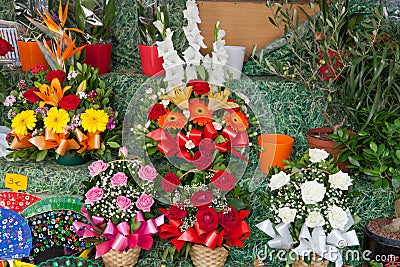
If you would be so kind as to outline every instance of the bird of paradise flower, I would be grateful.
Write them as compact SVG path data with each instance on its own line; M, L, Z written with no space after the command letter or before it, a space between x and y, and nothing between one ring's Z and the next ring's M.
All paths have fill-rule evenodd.
M67 31L72 31L84 34L84 32L76 28L66 28L65 25L67 18L69 1L66 3L64 11L63 9L61 0L60 0L59 5L58 16L53 12L46 10L43 6L41 10L43 14L39 11L39 15L46 25L39 23L32 19L28 18L35 26L52 39L51 45L49 45L45 42L42 43L38 40L36 40L47 61L52 69L63 69L65 61L73 56L80 51L85 48L85 46L75 47L76 39L72 40Z

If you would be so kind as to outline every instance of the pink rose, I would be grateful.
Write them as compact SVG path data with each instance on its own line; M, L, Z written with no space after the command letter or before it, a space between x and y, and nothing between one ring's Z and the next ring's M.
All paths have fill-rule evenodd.
M132 204L130 199L124 196L118 196L116 202L116 203L121 210L125 210L131 207Z
M99 160L94 162L89 166L88 165L89 172L90 170L90 175L93 177L97 176L99 174L104 171L108 168L109 164L102 161L103 160Z
M87 191L85 195L86 199L85 200L85 204L93 204L93 203L98 201L102 199L104 195L104 193L102 189L97 187L93 187Z
M114 187L118 187L123 186L127 184L127 181L128 177L124 174L126 173L120 172L116 172L111 179L111 185Z
M119 149L118 156L120 157L124 157L124 158L128 156L128 149L125 147L120 147Z
M144 193L142 193L142 194L136 202L137 203L135 203L138 209L140 209L145 212L150 212L150 209L154 203L154 201L152 197Z
M149 165L145 165L147 166L142 166L138 172L139 177L144 180L147 180L152 182L156 178L158 174L156 170L156 169Z

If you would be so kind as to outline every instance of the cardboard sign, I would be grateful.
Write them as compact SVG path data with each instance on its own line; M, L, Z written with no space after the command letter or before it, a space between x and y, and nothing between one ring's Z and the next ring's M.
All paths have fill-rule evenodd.
M28 177L20 174L17 174L7 173L5 179L5 187L8 188L12 189L12 191L17 192L20 190L26 190L28 185Z

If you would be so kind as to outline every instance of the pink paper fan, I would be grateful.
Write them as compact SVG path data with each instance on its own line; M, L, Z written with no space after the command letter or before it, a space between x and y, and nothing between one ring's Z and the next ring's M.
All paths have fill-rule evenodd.
M4 208L12 210L19 213L23 211L26 208L36 202L42 199L38 197L27 193L19 192L15 192L3 191L5 192L0 192L0 208Z

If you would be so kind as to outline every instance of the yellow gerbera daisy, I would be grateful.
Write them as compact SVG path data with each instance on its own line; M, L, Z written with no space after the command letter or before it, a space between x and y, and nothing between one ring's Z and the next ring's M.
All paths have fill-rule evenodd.
M34 114L34 110L25 110L27 111L23 111L15 116L12 121L12 127L17 135L27 135L28 133L27 129L31 130L35 127L37 120Z
M67 125L70 120L70 117L67 111L63 109L59 109L56 107L52 107L48 112L46 117L44 119L44 125L50 130L54 133L63 133L63 130Z
M90 133L96 133L94 132L99 131L101 132L105 131L109 118L107 114L104 110L95 110L91 108L84 111L86 112L81 115L81 124L84 129Z

